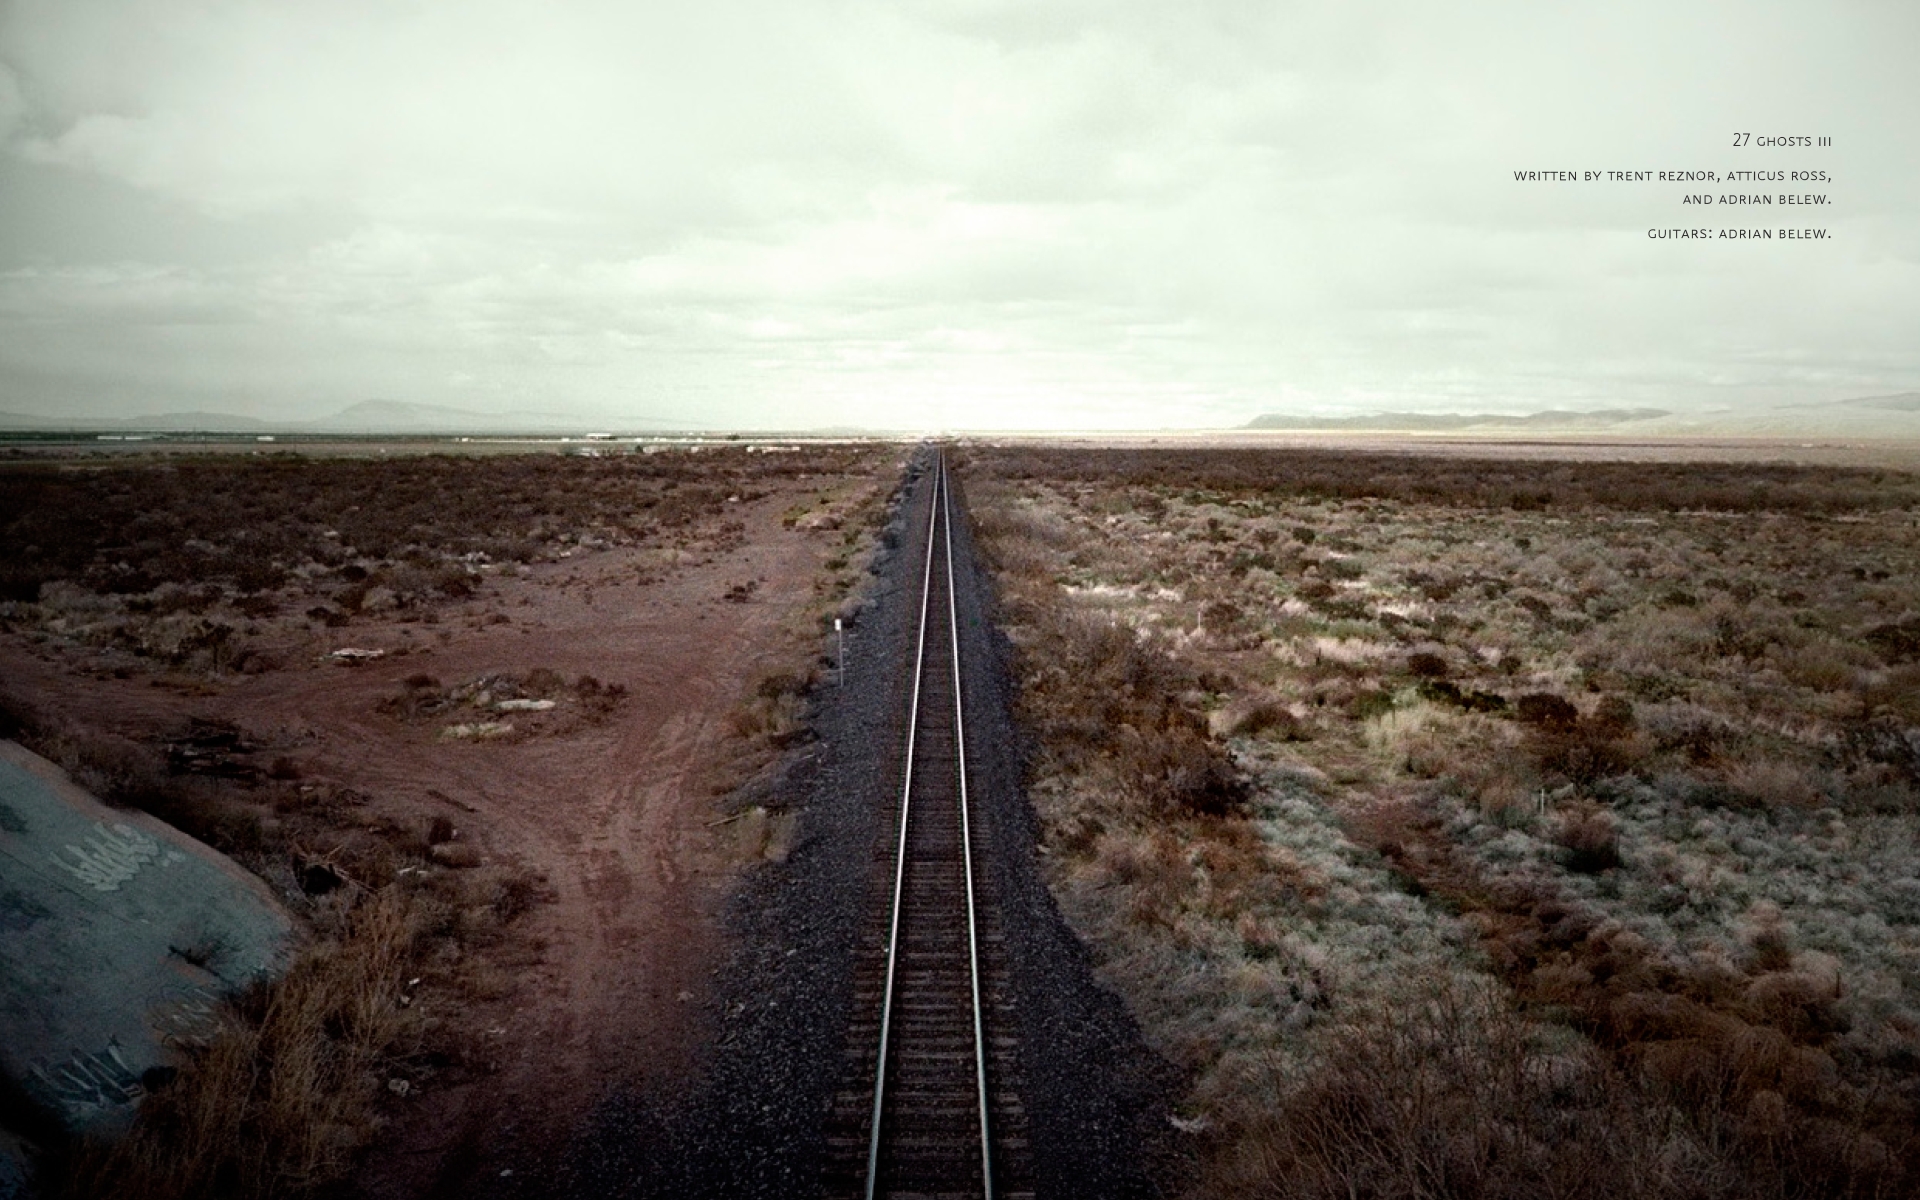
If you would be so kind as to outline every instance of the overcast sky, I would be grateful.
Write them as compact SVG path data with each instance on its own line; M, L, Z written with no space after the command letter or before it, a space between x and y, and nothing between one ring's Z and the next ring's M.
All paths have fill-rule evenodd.
M1920 5L1907 0L1629 0L1623 3L929 0L654 3L649 0L0 0L0 411L94 416L213 409L272 419L318 417L372 397L465 408L738 426L1126 428L1238 424L1261 412L1759 406L1920 390ZM1520 183L1515 170L1826 170L1828 183ZM1655 240L1650 228L1826 228L1830 241ZM1687 208L1686 193L1827 194L1828 207ZM1831 148L1732 147L1738 133L1833 138Z

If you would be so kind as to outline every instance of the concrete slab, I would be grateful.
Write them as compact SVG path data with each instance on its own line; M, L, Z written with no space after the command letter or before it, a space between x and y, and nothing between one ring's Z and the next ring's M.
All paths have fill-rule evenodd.
M0 741L0 1069L34 1105L71 1132L108 1133L130 1121L149 1071L179 1062L179 1051L210 1033L220 999L285 967L293 923L262 882L217 852L146 814L108 808L72 783L56 766L14 743Z

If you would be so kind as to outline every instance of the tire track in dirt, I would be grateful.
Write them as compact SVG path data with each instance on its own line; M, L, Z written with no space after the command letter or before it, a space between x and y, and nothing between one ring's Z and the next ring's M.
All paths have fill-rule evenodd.
M539 951L491 966L498 994L461 1009L422 996L424 1011L476 1032L480 1070L445 1073L386 1106L390 1124L355 1182L360 1195L377 1198L541 1189L536 1181L583 1114L612 1089L673 1090L703 1033L703 1000L723 941L717 914L742 863L733 829L712 827L720 789L738 782L750 749L724 718L769 669L804 670L818 648L804 618L840 533L783 526L781 513L849 480L782 483L761 499L727 507L745 533L727 545L680 555L663 570L657 550L614 549L490 578L481 596L442 607L431 625L376 614L315 636L295 622L279 650L289 667L262 675L218 679L203 696L88 673L99 654L88 647L42 648L15 634L0 634L0 676L56 720L152 741L196 717L232 721L299 761L305 780L365 794L365 812L423 830L434 817L448 817L489 858L506 858L543 873L552 894L517 923ZM377 710L410 676L425 672L447 682L539 668L626 685L628 697L608 721L516 740L462 744L439 739L437 723L411 724ZM316 655L340 644L410 650L351 669L316 663ZM745 581L755 584L745 604L721 599Z

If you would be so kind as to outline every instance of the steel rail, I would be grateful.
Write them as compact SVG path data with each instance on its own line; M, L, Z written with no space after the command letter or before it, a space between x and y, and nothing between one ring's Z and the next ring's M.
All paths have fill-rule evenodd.
M926 555L913 687L911 698L894 883L888 942L878 1055L876 1066L865 1190L866 1200L873 1200L877 1183L894 986L899 944L899 934L907 850L907 836L920 691L933 560L933 532L940 510L937 502L930 505ZM938 472L935 478L936 502L941 484Z
M949 620L955 711L955 737L966 900L969 967L975 1052L982 1175L985 1200L993 1200L994 1190L990 1148L985 1042L983 1035L974 884L968 802L965 744L956 593L954 582L950 488L947 484L943 457L940 463L940 493L944 522Z
M954 586L950 491L942 457L936 459L933 497L929 515L926 558L915 663L887 949L878 1053L875 1069L865 1187L866 1200L874 1200L878 1184L896 973L899 958L916 738L924 669L936 529L945 517L944 555L947 569L947 600L955 712L955 737L966 906L969 973L982 1176L986 1200L994 1197L989 1128L989 1101L986 1083L986 1047L983 1032L976 909L967 790L956 595Z

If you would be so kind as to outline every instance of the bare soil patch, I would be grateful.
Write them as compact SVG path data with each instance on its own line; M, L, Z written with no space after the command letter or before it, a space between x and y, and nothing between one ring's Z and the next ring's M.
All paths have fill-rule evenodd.
M718 908L742 864L779 850L758 822L719 823L721 799L764 767L792 735L785 713L816 671L821 628L840 602L898 463L885 449L813 449L787 454L714 450L594 461L552 459L31 464L7 468L10 598L0 613L0 677L42 736L63 742L82 779L115 746L151 756L171 746L169 795L203 798L183 819L308 908L434 876L493 872L513 893L512 911L487 938L441 940L427 971L391 996L425 1027L411 1058L377 1064L391 1078L378 1107L384 1130L356 1179L364 1195L419 1196L540 1163L609 1087L668 1087L686 1068L719 945Z

